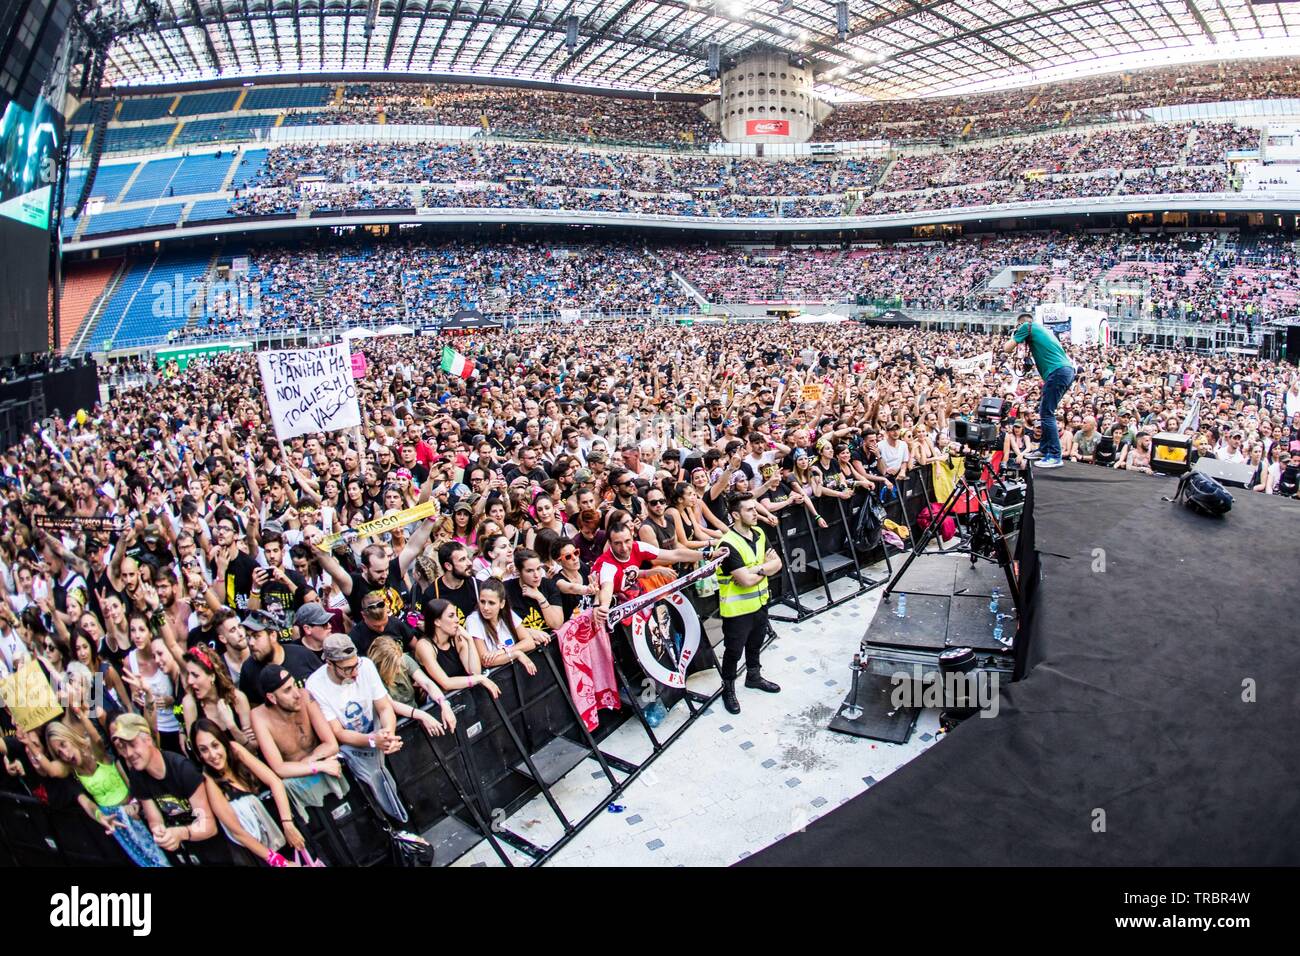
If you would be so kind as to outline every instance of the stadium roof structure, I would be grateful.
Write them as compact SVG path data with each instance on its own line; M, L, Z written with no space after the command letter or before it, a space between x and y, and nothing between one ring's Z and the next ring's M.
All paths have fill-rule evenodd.
M169 84L216 79L266 79L276 76L418 75L525 80L613 89L705 94L717 89L707 70L710 43L718 43L725 58L759 43L777 47L814 64L820 94L830 100L890 99L982 91L1112 71L1185 62L1295 53L1300 47L1300 2L1265 3L1248 0L847 0L847 29L841 38L834 0L298 0L101 0L135 19L137 28L113 42L105 81L115 87ZM565 42L576 17L576 45Z

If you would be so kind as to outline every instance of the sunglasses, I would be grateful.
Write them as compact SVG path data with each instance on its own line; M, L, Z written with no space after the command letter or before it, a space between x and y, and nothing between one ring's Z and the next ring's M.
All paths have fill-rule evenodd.
M379 604L375 604L363 606L362 610L364 614L371 615L377 615L382 613L385 609L385 605L381 603Z
M560 560L569 560L578 558L578 553L575 551L571 551L560 554Z
M666 504L666 499L647 499L645 503L649 506L653 506Z

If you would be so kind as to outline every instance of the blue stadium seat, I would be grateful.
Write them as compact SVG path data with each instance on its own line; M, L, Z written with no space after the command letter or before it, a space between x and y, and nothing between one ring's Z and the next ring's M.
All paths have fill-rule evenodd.
M264 149L244 150L242 158L230 185L230 189L241 189L248 185L256 176L263 164L270 150Z
M110 126L106 132L105 145L105 152L148 149L165 146L175 129L176 123L171 121L134 127Z
M227 112L232 110L239 96L240 90L226 90L203 93L189 94L182 97L174 115L181 117Z
M87 341L87 351L98 351L110 344L150 338L162 340L173 330L184 327L188 319L184 312L185 284L205 275L210 256L198 256L179 256L156 260L146 259L135 261L100 315ZM176 301L177 276L182 290L181 301Z
M173 97L140 97L123 100L121 109L115 119L120 122L151 120L159 119L167 116Z
M227 218L230 212L230 201L226 199L215 199L195 202L187 218L186 223Z
M271 87L251 89L242 106L244 110L301 108L325 106L332 96L332 90L325 86L310 86L306 87Z
M253 130L270 128L274 123L274 117L267 115L246 115L238 114L233 116L187 121L176 140L177 145L192 144L208 142L225 142L253 139Z

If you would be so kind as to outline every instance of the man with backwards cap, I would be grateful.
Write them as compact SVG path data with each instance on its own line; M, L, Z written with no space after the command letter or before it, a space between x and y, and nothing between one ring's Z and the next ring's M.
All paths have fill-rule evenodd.
M282 665L270 665L261 670L258 681L264 703L251 711L251 722L263 760L284 782L290 798L296 808L305 815L309 807L321 807L328 795L345 796L349 789L340 764L338 743L321 708Z
M332 635L323 642L322 654L325 664L308 678L305 686L320 708L340 745L340 753L354 775L367 786L384 811L403 824L408 820L408 814L397 792L396 783L385 765L384 754L396 752L402 747L402 741L395 731L397 716L391 699L373 662L367 657L359 657L353 641L345 635Z
M218 835L215 816L208 803L202 771L190 760L179 754L160 750L156 744L148 721L138 714L122 713L114 719L110 730L113 746L128 768L128 780L131 794L140 801L145 822L158 846L169 853L184 853L204 864L232 864L233 860L229 843L223 839L212 839Z

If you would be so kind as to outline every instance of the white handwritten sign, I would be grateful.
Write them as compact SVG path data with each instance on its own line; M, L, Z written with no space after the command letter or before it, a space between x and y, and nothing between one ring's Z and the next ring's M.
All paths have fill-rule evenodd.
M361 418L349 347L345 342L326 347L263 352L259 354L259 365L276 435L280 442L305 434L342 430L360 425Z

